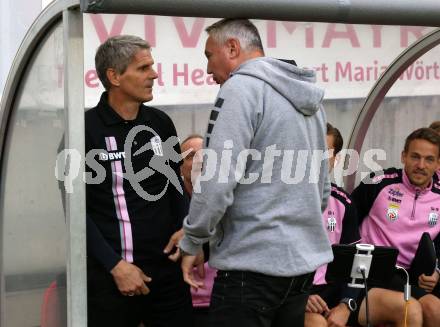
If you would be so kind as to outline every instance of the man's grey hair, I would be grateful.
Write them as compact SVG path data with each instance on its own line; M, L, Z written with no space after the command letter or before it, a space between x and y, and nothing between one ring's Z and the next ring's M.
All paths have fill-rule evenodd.
M150 44L143 39L139 37L131 35L121 35L108 38L105 42L98 47L95 57L95 65L98 76L104 87L107 91L111 86L111 84L107 77L106 73L109 68L113 68L117 73L122 74L126 71L127 67L130 63L137 52L143 49L150 50L151 48Z
M247 19L223 19L206 28L205 31L219 44L224 44L227 40L231 38L235 38L239 40L241 48L245 51L251 51L256 50L264 52L260 36L258 31L254 24Z

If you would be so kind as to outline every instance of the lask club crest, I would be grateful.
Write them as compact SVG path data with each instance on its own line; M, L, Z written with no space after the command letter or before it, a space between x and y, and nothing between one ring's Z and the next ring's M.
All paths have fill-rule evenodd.
M336 218L332 216L331 216L327 219L328 222L327 226L327 230L331 232L334 232L336 228Z
M399 215L398 210L400 208L394 205L390 205L387 210L387 215L386 213L387 218L391 221L396 221L398 219Z
M151 144L154 154L158 156L163 156L162 142L160 137L158 136L154 136L154 137L150 139Z
M430 212L428 218L428 222L429 226L432 226L430 227L436 226L438 219L438 213L434 212Z

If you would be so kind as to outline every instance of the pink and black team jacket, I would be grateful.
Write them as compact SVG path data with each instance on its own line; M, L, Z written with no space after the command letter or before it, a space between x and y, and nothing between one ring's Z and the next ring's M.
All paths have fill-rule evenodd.
M358 227L357 211L349 195L343 189L332 183L331 186L331 194L329 198L327 207L323 213L322 217L324 226L331 244L351 244L359 241L360 237ZM316 270L313 284L316 285L326 284L325 277L327 265L323 265Z
M405 268L409 268L413 259L423 232L428 232L434 241L438 258L440 246L440 224L438 220L440 213L440 186L438 176L434 175L433 180L427 188L421 189L411 184L403 169L390 168L381 173L372 173L369 179L362 182L352 193L352 198L357 208L362 242L377 245L391 246L397 248L399 252L397 263Z

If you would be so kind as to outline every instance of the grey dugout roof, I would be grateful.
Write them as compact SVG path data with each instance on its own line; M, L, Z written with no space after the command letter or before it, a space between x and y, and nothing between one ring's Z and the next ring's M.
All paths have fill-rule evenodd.
M223 18L240 18L273 19L287 21L327 22L335 22L357 24L397 25L426 26L440 26L440 0L434 0L339 0L210 0L81 0L81 10L86 13L148 14L152 15Z

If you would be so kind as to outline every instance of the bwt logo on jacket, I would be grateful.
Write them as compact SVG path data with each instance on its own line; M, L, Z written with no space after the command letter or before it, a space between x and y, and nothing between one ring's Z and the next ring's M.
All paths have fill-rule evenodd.
M125 158L125 153L124 151L118 152L108 152L104 151L99 153L99 160L103 161L107 161L109 160L111 161L116 160L120 160L124 158Z

